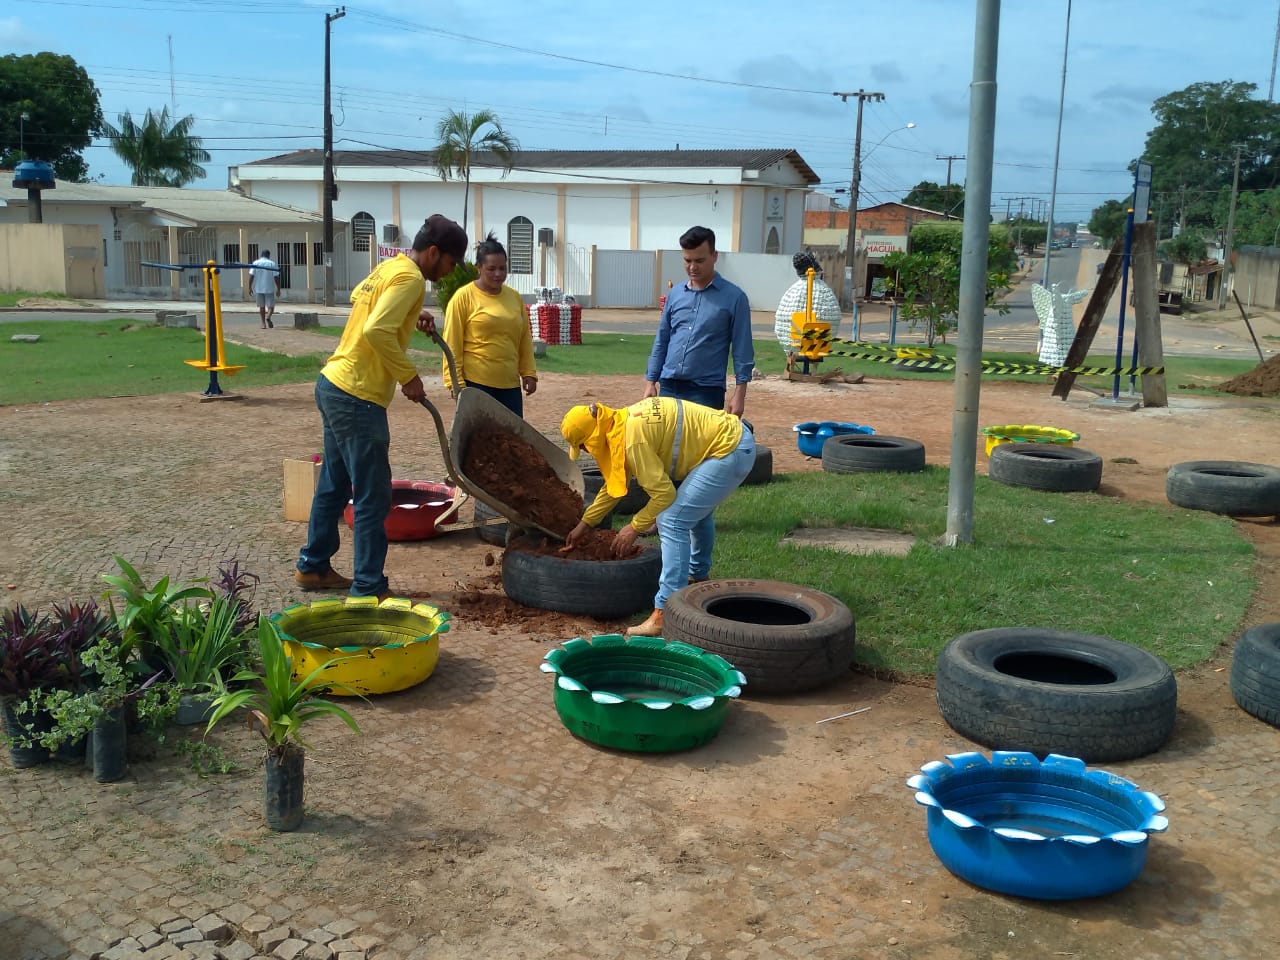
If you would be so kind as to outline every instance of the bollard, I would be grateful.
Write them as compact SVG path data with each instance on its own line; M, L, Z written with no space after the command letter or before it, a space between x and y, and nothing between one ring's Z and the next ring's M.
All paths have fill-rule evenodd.
M295 312L293 315L295 329L306 329L315 328L319 326L318 314L314 312Z

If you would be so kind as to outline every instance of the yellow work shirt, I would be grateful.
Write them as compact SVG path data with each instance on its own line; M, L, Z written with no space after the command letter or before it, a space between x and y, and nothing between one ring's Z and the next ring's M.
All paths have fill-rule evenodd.
M628 406L624 430L625 455L624 464L626 478L634 477L650 498L644 508L633 517L631 524L636 530L645 530L655 522L658 515L676 499L674 480L682 480L697 466L706 460L722 458L735 450L741 440L743 426L740 418L727 412L668 397L652 397ZM593 526L603 518L617 501L603 485L584 515L584 521ZM671 464L679 427L680 443L673 470ZM683 406L683 418L676 411Z
M519 293L505 284L497 295L486 293L473 282L458 290L448 302L443 336L452 353L460 388L467 380L497 389L519 388L523 376L536 377L531 331L526 309ZM452 388L447 361L441 365L445 386Z
M405 352L424 302L426 289L423 275L416 263L403 253L383 262L355 288L351 295L352 309L337 348L322 369L323 375L340 390L387 408L393 398L397 384L404 384L418 374Z

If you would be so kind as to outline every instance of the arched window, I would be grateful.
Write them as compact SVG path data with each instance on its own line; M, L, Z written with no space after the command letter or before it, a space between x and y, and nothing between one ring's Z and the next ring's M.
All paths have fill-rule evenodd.
M522 216L517 216L509 221L507 227L507 246L509 270L510 274L532 274L533 269L534 226L531 220Z
M375 219L365 211L355 213L351 220L352 250L359 252L366 252L370 250L371 239L374 235L376 227Z
M780 251L780 238L776 227L770 227L765 246L765 254L778 254Z

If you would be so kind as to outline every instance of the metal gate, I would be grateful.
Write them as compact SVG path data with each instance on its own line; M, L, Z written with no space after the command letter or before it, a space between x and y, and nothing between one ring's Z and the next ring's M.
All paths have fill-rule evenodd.
M655 307L654 289L655 279L655 257L653 251L597 250L595 259L596 277L595 306L608 307Z

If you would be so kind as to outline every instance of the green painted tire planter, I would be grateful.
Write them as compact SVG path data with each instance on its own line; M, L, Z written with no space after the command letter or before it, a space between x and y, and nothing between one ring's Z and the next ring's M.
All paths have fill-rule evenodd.
M556 676L553 701L561 720L569 731L593 743L621 750L654 753L684 750L707 743L719 733L731 699L738 697L745 682L743 675L724 659L692 645L657 638L605 635L568 641L547 653L539 669Z

